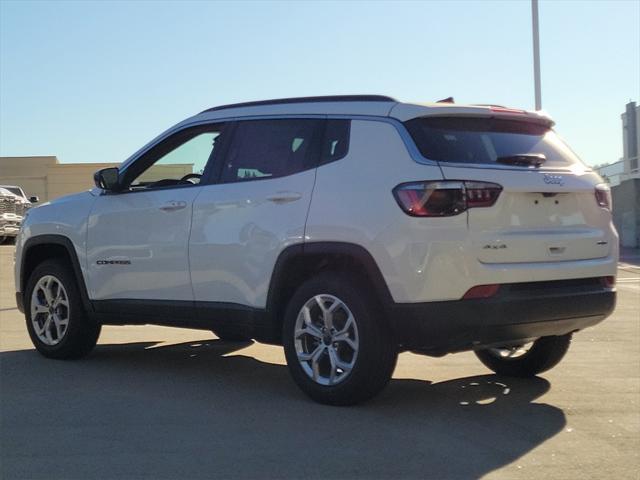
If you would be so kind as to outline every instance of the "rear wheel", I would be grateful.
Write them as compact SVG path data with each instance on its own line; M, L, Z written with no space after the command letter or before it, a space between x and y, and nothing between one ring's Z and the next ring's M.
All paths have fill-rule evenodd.
M25 313L28 331L32 341L37 350L46 357L62 359L79 358L89 353L96 344L101 329L100 325L88 318L84 310L74 274L64 262L56 259L43 262L35 268L28 281L25 291Z
M290 372L297 385L309 396L320 403L336 405L348 405L362 402L374 396L389 382L396 364L397 352L389 329L374 297L359 279L342 274L332 272L318 275L304 283L292 297L286 309L283 332L283 343Z
M496 373L507 376L530 377L551 369L559 363L567 352L571 342L572 334L567 335L543 337L528 343L514 346L476 350L475 354L483 364Z

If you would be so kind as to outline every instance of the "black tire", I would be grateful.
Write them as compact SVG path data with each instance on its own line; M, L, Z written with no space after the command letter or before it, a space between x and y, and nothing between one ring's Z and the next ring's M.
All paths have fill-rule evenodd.
M392 376L397 360L397 349L389 327L381 311L379 303L371 289L366 287L366 283L357 277L337 272L325 272L308 280L300 286L288 303L286 309L283 327L283 343L290 374L301 390L314 400L320 403L332 405L351 405L363 402L373 397L384 388ZM295 330L297 317L303 306L315 296L324 294L334 296L342 301L352 313L358 330L358 351L353 367L347 376L339 383L332 385L322 385L313 380L304 370L298 359L295 344Z
M80 358L86 355L95 347L102 327L87 316L84 309L74 273L64 261L57 259L44 261L36 267L29 278L26 286L24 298L25 306L25 314L28 332L35 347L44 357L59 359L73 359ZM68 315L68 325L58 344L48 345L39 338L34 329L31 316L31 300L33 291L40 279L47 275L51 275L61 282L67 294L69 306Z
M484 365L496 373L501 375L517 377L532 377L538 374L549 370L558 364L568 351L572 338L572 334L568 334L561 336L556 336L542 337L535 341L529 350L524 354L515 358L503 358L498 356L489 349L475 351L476 355Z

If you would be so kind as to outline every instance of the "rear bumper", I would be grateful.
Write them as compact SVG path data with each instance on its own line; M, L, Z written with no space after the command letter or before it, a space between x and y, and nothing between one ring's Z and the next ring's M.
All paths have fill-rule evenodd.
M615 309L616 291L600 286L598 278L572 281L538 282L503 285L496 296L486 299L479 299L409 304L395 304L390 308L391 320L398 341L404 350L415 350L436 354L467 350L484 346L545 336L562 335L595 325L607 317Z

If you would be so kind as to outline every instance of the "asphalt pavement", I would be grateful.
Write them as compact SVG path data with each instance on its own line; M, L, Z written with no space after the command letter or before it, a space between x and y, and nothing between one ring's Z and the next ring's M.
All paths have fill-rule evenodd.
M407 353L401 355L392 381L383 393L365 405L346 408L317 405L302 394L289 377L281 348L259 344L222 342L209 332L149 326L104 327L98 346L87 358L75 362L44 359L32 348L22 316L15 306L12 271L13 246L0 246L0 479L222 478L469 479L639 479L640 466L640 256L631 251L619 268L618 305L614 314L600 325L576 334L568 355L558 367L534 379L512 379L492 375L470 352L432 359Z

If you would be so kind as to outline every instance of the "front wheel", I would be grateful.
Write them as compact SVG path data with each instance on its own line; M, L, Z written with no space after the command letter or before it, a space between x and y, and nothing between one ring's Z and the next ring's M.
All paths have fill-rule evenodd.
M562 359L568 351L572 337L572 335L542 337L532 342L520 345L498 348L490 348L474 351L482 363L497 374L508 376L523 377L531 377L555 367Z
M378 393L390 381L397 359L397 351L385 318L381 315L375 298L360 279L335 272L326 272L305 282L292 297L286 309L283 332L283 341L288 367L295 382L310 397L320 403L335 405L349 405L363 402Z
M25 313L28 331L32 341L37 350L46 357L61 359L79 358L89 353L95 346L101 329L100 325L88 317L84 310L79 291L73 271L65 262L56 259L45 261L36 267L28 280L25 291Z

